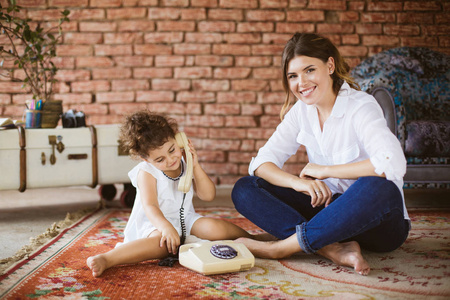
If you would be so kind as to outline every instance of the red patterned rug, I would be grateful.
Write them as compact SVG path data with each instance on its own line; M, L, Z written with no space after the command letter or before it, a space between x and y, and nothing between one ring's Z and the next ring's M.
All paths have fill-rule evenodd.
M102 209L83 218L65 230L28 257L11 267L5 274L0 276L0 299L7 299L149 299L184 299L188 298L203 299L450 299L450 211L411 210L413 229L406 243L399 249L390 253L363 253L373 269L367 278L356 274L350 268L340 267L321 257L300 254L284 260L269 260L257 259L255 267L246 272L209 276L200 275L177 264L171 268L158 266L157 261L151 261L108 269L100 278L93 278L85 263L87 257L110 249L123 238L122 233L129 214L129 210ZM227 219L254 233L261 231L231 208L199 209L203 215Z

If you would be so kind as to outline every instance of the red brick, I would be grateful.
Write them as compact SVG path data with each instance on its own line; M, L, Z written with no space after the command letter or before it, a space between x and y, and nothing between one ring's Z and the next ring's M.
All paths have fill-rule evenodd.
M241 151L254 151L255 149L255 141L253 140L242 140L242 142L239 149Z
M272 58L271 58L267 56L236 56L235 58L236 62L236 66L255 67L261 67L268 66L272 64Z
M282 84L281 80L271 80L269 83L270 87L270 91L274 92L278 91L282 91L284 90Z
M345 10L346 8L346 1L344 0L310 0L309 3L308 8L313 9L338 10Z
M62 100L64 104L64 105L71 104L87 104L92 103L92 95L89 93L69 93L67 94L54 94L54 99Z
M276 30L274 30L278 33L288 33L292 35L293 33L298 32L314 32L315 28L314 24L300 23L281 23L281 22L276 24Z
M405 1L403 9L406 11L411 10L422 11L437 11L441 10L441 6L440 1Z
M56 48L56 52L58 56L89 56L93 54L93 49L91 46L83 45L58 45Z
M149 19L158 20L176 20L180 18L181 14L181 10L177 8L169 8L165 7L163 8L150 8L149 11Z
M359 12L355 11L348 11L346 12L342 12L339 14L339 18L340 22L356 22L360 20Z
M286 8L288 5L288 0L260 0L260 7L263 8Z
M272 67L273 68L255 68L253 72L253 78L258 79L277 79L281 80L281 69Z
M252 48L252 55L277 55L281 54L284 48L284 45L253 45Z
M81 68L106 67L111 67L115 64L114 63L111 58L107 57L106 57L105 57L85 56L87 57L77 57L76 60L76 64L77 68Z
M209 49L211 48L209 44L193 44L181 43L183 44L178 44L174 45L174 54L185 55L194 55L199 54L197 55L206 54L210 54L211 50Z
M361 15L361 22L366 23L394 23L395 21L395 13L368 13L362 12Z
M263 111L261 105L255 104L242 104L241 109L242 115L247 115L258 116L263 114Z
M448 36L448 34L450 31L450 25L437 25L433 26L422 26L423 34L427 36ZM402 31L402 35L407 35L405 34L404 34Z
M241 142L237 140L227 139L217 139L213 140L211 139L209 140L204 140L203 143L202 147L206 149L217 150L222 150L226 151L233 150L235 151L239 149L240 143Z
M107 44L132 44L139 43L139 44L143 43L143 33L127 32L125 33L106 33L102 36L104 36L104 43Z
M367 10L370 11L386 11L390 12L395 11L402 11L403 9L403 5L404 1L398 2L387 2L379 1L373 2L369 1L367 5Z
M287 42L292 36L292 34L288 34L270 33L263 33L263 37L262 42L264 44L280 44L285 45Z
M342 44L345 45L347 44L358 45L360 44L360 36L357 34L349 34L347 35L343 35L342 38Z
M127 55L131 55L133 54L133 50L132 45L95 45L94 47L94 51L96 56L112 56Z
M251 50L250 46L246 45L232 44L214 44L213 46L212 53L218 55L249 55L251 54Z
M153 57L145 56L137 56L133 55L135 56L124 56L114 57L113 59L117 66L120 67L144 67L153 66Z
M31 1L18 1L18 3L17 4L24 8L27 7L45 7L46 5L46 1L44 0L35 0ZM7 2L5 1L1 1L2 6L5 7L7 6Z
M59 70L56 75L55 78L56 80L65 82L70 81L89 80L90 78L90 72L86 70Z
M264 104L275 104L280 105L284 102L285 96L285 94L284 93L276 92L264 92L262 93L258 93L257 103ZM280 108L281 110L281 105Z
M118 7L120 6L122 1L120 0L91 0L90 2L90 6L93 7Z
M370 46L378 45L395 46L399 45L399 39L398 37L390 36L382 36L368 35L364 35L362 41L363 45Z
M436 47L440 44L437 37L401 37L401 46L418 47L425 47L429 48L432 47Z
M72 92L98 92L109 91L110 89L110 82L106 80L91 80L87 81L76 81L71 83L71 88Z
M318 24L317 27L317 32L320 33L352 33L354 32L354 28L353 24Z
M174 91L189 90L191 86L190 80L165 79L153 79L151 82L152 90L172 90Z
M131 79L129 80L112 80L112 85L111 90L114 91L128 91L141 90L145 90L149 89L150 85L148 81L149 80L135 80Z
M217 102L220 103L254 103L256 100L256 94L253 92L246 91L242 92L236 92L233 91L229 92L219 92L217 95Z
M227 56L207 55L199 55L195 57L195 65L204 66L216 66L221 67L232 66L233 62L233 57L231 56Z
M251 116L226 116L225 123L225 127L229 127L246 128L250 127L252 128L257 126L255 119Z
M136 94L136 101L139 102L169 102L174 100L175 98L174 92L170 91L137 91Z
M234 32L236 27L236 26L234 22L224 21L202 21L198 23L198 31L201 32Z
M356 33L361 34L381 34L382 32L382 25L380 24L356 24Z
M130 68L104 68L102 69L93 69L92 72L92 78L95 79L120 79L131 78L132 73Z
M0 82L0 93L26 93L27 91L27 90L22 88L23 83L21 82L20 82L1 81Z
M143 32L143 29L145 29L145 32L152 31L156 30L155 29L155 23L154 21L146 20L127 20L119 22L118 29L119 32L128 31L132 31ZM116 30L106 30L112 32Z
M195 22L191 21L158 21L157 23L157 27L158 31L179 31L183 32L190 31L195 31L195 26L196 26Z
M86 116L87 115L106 115L108 112L108 105L104 104L94 104L90 103L92 104L73 104L69 105L69 109L73 109L84 112Z
M189 6L189 0L161 0L162 3L160 4L163 6L176 6L185 7Z
M157 113L172 114L186 114L188 111L185 106L185 105L177 103L149 103L147 106L149 110L153 111Z
M242 22L244 23L239 23L237 27L237 32L272 32L274 29L274 24L271 22Z
M123 121L123 117L121 113L120 115L87 115L86 118L86 123L89 124L99 124L97 125L104 124L110 124L119 123Z
M222 34L218 33L205 33L189 32L185 34L185 42L188 43L221 43L223 39Z
M246 20L251 21L284 21L286 20L286 16L284 12L279 11L275 10L251 10L246 13Z
M222 175L238 174L238 166L237 164L225 163L213 163L205 162L201 164L206 173L211 174L220 175L224 174Z
M148 109L148 105L145 103L112 103L107 106L109 106L109 110L111 114L119 114L121 115L140 110Z
M237 21L241 21L244 19L244 15L242 10L240 9L210 9L208 12L208 19L211 20L224 20Z
M225 8L257 8L258 6L258 1L256 0L248 0L244 1L240 0L219 0L219 6Z
M205 150L196 151L198 152L199 161L202 162L224 162L225 160L225 152L223 151L213 151Z
M414 35L419 35L421 30L419 26L415 25L393 25L387 24L383 26L383 30L384 34L389 35L403 36Z
M102 9L82 9L78 10L71 10L69 15L69 19L72 21L81 20L97 20L95 19L101 20L105 18L105 11Z
M109 9L105 12L107 12L107 19L113 20L118 19L122 20L125 19L137 19L145 17L147 12L147 9L143 7L136 8L132 8L127 8Z
M91 22L87 21L85 22L80 22L79 25L79 31L82 32L111 32L115 31L117 27L117 23L113 22Z
M28 13L28 18L32 19L34 21L49 21L54 20L52 21L59 20L61 17L61 9L48 9L44 10L29 10Z
M256 44L261 43L261 37L259 33L247 33L249 34L243 33L231 33L229 34L224 34L224 41L231 44Z
M270 115L279 117L280 112L282 107L282 99L280 98L278 103L276 104L274 104L264 105L264 111L265 115Z
M216 138L235 139L239 139L246 138L246 129L236 128L210 128L209 132L209 136L212 137Z
M397 13L397 22L400 24L433 24L435 15L436 15L437 18L439 15L434 13L425 13L407 12ZM448 17L449 16L445 15L445 19L448 23Z
M263 141L262 140L259 146L258 144L254 147L257 149L258 149L264 145L267 139L271 137L271 136L275 130L275 128L251 128L247 130L247 138L254 139L262 139Z
M325 20L325 18L324 11L316 10L304 10L296 11L298 10L294 11L288 11L287 14L287 19L285 19L289 22L309 22L307 21L320 22Z
M52 58L52 60L51 60L57 68L62 69L74 69L75 67L75 58L71 57L57 57L59 56ZM4 66L5 68L5 65Z
M339 46L338 48L342 56L346 57L347 56L357 56L362 57L366 56L366 55L368 51L367 47L363 46Z
M159 56L159 55L155 57L155 66L160 67L179 66L183 66L185 63L185 57L181 55L163 56Z
M170 78L173 76L173 72L171 68L137 68L133 69L133 78L145 78L149 79L156 78Z
M179 32L164 32L162 33L156 32L152 33L149 33L145 34L144 39L145 43L178 43L183 41L183 33Z
M11 95L9 94L0 94L0 104L3 105L8 105L12 104L11 97ZM2 114L0 112L0 114L1 116ZM1 109L0 111L1 112Z
M241 151L237 152L229 152L228 159L229 162L232 163L249 163L254 155L254 153L248 152L244 152Z
M218 0L191 0L191 6L196 7L208 7L212 8L213 7L217 7L218 5Z
M262 91L267 89L268 87L267 82L262 80L252 79L245 79L243 80L233 80L232 83L232 90L239 91Z
M206 12L205 8L201 8L195 9L197 8L191 9L193 8L189 9L183 9L181 12L181 19L184 20L202 20L206 19Z
M238 104L207 104L204 106L205 110L205 114L208 115L226 115L224 116L232 115L236 115L240 114L240 105ZM226 123L225 126L227 126Z
M209 91L226 91L230 89L230 84L228 80L216 80L206 79L203 79L199 80L193 80L192 83L192 87L194 90Z
M24 111L24 107L23 103L20 105L13 105L5 106L3 110L2 116L5 117L9 117L15 119L21 119L23 115Z
M233 79L238 78L247 78L252 70L249 68L239 68L233 67L235 68L216 68L214 71L214 78L229 78Z
M192 78L190 79L199 78L208 78L212 76L212 69L209 67L186 67L182 68L178 67L174 69L174 78Z
M356 0L348 3L348 10L351 11L363 11L365 6L365 2L364 0L360 1L356 1Z
M172 53L172 48L171 46L163 45L153 45L151 44L139 45L140 44L132 46L134 47L134 53L138 55L167 55Z
M205 115L201 116L193 116L187 115L186 118L186 126L210 127L223 127L225 123L224 122L224 117L222 116Z
M432 14L435 16L436 20L436 24L449 24L449 22L448 13L441 13L437 14ZM450 4L449 6L449 11L450 9ZM432 21L429 23L433 23ZM420 22L416 22L416 23L420 23ZM424 22L422 22L422 23L426 23ZM429 15L431 15L430 13Z
M96 93L96 102L99 103L123 102L133 102L134 100L134 92L98 92L100 93Z
M215 93L211 92L191 91L182 91L178 93L177 94L176 101L179 102L202 102L200 103L214 102L215 100Z

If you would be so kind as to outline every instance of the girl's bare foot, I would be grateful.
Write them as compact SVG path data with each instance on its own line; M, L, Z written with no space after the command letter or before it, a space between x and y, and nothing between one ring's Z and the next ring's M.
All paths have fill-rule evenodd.
M87 259L87 265L91 270L94 277L99 277L107 267L107 262L105 257L101 254L100 255L92 256Z
M363 258L359 244L355 241L344 243L334 243L330 245L324 247L316 253L328 259L339 265L346 266L354 268L356 272L362 275L368 275L370 271L370 267L367 261Z
M274 236L268 233L264 233L260 234L252 235L252 239L259 241L277 241L278 239Z
M279 259L288 257L296 253L302 251L298 243L295 235L294 235L284 240L268 241L262 241L245 238L240 238L235 241L238 242L243 243L250 251L255 256L260 258Z

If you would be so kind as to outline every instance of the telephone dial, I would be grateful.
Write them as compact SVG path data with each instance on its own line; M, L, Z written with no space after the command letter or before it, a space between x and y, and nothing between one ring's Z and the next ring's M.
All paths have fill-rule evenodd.
M235 242L230 240L224 240L220 241L200 242L182 245L179 250L179 263L183 266L189 269L205 275L210 275L219 274L249 270L254 266L255 258L244 244Z

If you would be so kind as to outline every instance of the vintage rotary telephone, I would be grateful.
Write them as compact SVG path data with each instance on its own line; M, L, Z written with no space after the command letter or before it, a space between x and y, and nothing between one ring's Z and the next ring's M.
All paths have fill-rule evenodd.
M183 192L184 193L190 192L189 191L192 183L193 175L193 160L188 143L187 135L183 132L178 132L175 136L176 141L177 143L180 148L184 148L185 152L186 160L186 173L180 179L179 185L178 186L178 190Z
M186 173L180 179L178 190L184 192L183 201L180 210L180 223L182 231L181 244L178 252L180 264L187 268L202 274L207 275L218 274L248 270L254 266L254 257L244 244L231 241L197 242L183 245L186 237L186 230L184 216L184 201L186 194L190 189L193 177L193 160L188 143L188 140L184 132L178 132L175 137L178 146L185 149L186 161ZM169 257L160 261L159 265L164 266L173 266L174 261L176 261L176 257Z

